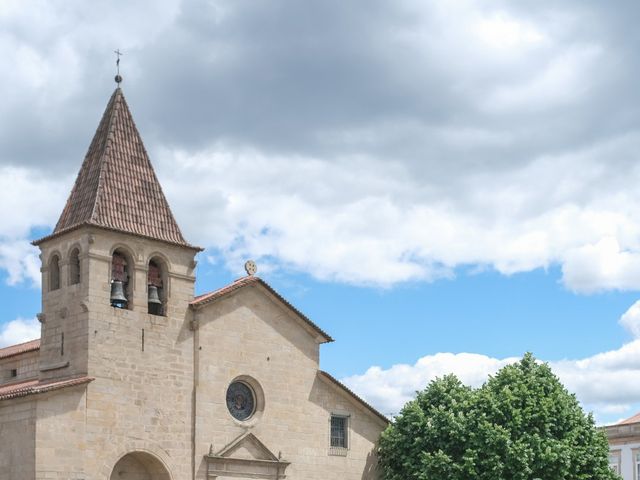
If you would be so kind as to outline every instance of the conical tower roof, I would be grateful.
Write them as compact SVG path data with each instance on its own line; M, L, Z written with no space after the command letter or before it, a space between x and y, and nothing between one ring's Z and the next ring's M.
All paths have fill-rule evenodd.
M91 225L155 239L175 244L190 246L184 238L177 224L154 171L121 89L117 87L111 97L83 162L72 190L52 235L48 238L83 225Z

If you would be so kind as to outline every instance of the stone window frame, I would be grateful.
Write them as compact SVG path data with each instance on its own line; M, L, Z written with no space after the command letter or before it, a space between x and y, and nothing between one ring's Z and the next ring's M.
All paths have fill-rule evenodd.
M612 449L609 453L609 467L615 472L619 474L620 474L621 466L621 450L619 449ZM611 461L614 460L613 462Z
M266 399L264 391L260 383L254 377L247 375L240 375L233 378L229 381L224 389L224 393L223 400L227 413L234 423L244 428L251 428L258 424L262 418L265 409ZM244 420L238 420L230 413L226 407L226 393L230 385L236 382L243 383L250 387L254 396L254 410L251 416Z
M111 284L113 277L113 272L112 268L114 255L118 254L124 257L126 263L127 281L123 286L124 293L127 300L127 305L123 310L134 310L134 301L135 279L136 274L135 255L126 245L118 244L113 246L110 253L109 268L108 272L109 278L109 284Z
M48 268L48 291L55 291L61 289L61 270L60 266L62 257L60 253L56 251L57 252L52 253L47 264Z
M347 456L350 447L351 439L350 429L351 423L351 414L344 412L331 412L329 419L329 455L334 456ZM334 445L334 439L333 432L334 424L333 419L339 419L343 421L344 434L343 445Z
M146 262L146 271L145 275L146 281L145 291L148 299L149 284L149 274L151 262L155 263L158 268L160 269L161 285L158 289L158 295L162 303L161 306L160 311L157 313L152 312L147 302L147 313L151 315L162 316L168 316L168 311L170 284L170 265L168 260L165 256L158 252L153 252L148 258Z
M68 263L69 267L68 283L70 286L80 284L82 280L82 275L81 271L82 263L81 257L82 251L79 245L74 245L70 248L68 257L69 259Z

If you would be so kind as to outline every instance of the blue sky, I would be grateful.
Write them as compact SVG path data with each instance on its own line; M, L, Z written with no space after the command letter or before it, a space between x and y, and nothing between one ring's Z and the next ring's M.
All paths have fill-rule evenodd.
M0 55L10 67L0 79L0 206L0 343L4 345L37 336L39 303L39 259L29 241L52 230L113 87L115 48L122 49L123 88L165 192L187 239L206 248L198 265L198 293L220 287L241 275L245 259L256 259L262 277L338 340L323 347L322 366L386 413L395 412L434 376L454 372L470 385L479 385L500 367L529 351L548 363L600 422L613 422L640 410L640 249L640 101L636 81L640 68L636 2L621 2L615 10L602 2L570 0L563 2L372 0L363 5L338 1L247 0L107 2L37 1L28 8L16 0L0 3Z
M373 288L317 280L307 274L285 271L269 272L261 276L337 340L322 347L321 367L341 378L359 377L374 365L386 370L398 364L412 365L423 356L444 352L460 353L469 352L499 359L516 358L529 351L545 361L577 360L591 357L605 351L614 351L634 338L618 320L637 299L637 292L605 292L587 295L572 293L563 286L558 268L543 269L506 276L493 271L458 270L454 277L429 283L409 282L390 288ZM5 307L2 323L18 318L33 318L40 309L40 293L35 285L22 284L0 288L0 296ZM222 265L206 259L211 257L205 251L198 266L196 293L204 293L231 282L238 276ZM594 410L600 423L614 422L640 407L635 401L610 411L601 405L585 405L587 409ZM396 413L398 403L379 401L379 407L387 413ZM422 378L422 382L414 385L416 389L423 387L428 379ZM469 380L473 385L483 380L482 376Z

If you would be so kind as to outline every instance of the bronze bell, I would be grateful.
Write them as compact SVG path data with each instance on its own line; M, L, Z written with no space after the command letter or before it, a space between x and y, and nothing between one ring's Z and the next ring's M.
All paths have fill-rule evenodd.
M148 285L148 303L151 304L156 304L158 305L163 304L162 303L159 297L158 291L158 287L154 285Z
M122 281L116 280L111 281L111 294L110 298L112 306L118 308L125 308L128 301L124 293L124 286Z

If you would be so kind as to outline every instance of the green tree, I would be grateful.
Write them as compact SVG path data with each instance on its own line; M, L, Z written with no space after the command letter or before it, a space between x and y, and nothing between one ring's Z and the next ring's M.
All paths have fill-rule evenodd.
M453 375L434 380L424 391L418 393L416 399L407 403L401 412L383 434L380 443L380 464L385 480L530 480L538 478L544 480L615 480L620 478L608 467L608 445L604 433L596 429L592 416L584 413L576 398L565 389L548 365L538 363L530 353L519 362L503 368L480 388L474 390L465 386Z

